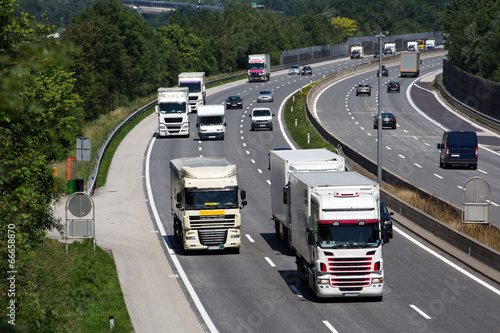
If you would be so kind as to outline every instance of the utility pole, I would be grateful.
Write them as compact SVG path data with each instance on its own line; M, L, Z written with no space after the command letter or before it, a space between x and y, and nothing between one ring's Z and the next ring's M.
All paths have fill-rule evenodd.
M377 181L380 186L382 183L382 116L381 118L382 110L382 78L383 74L382 69L382 62L383 52L382 48L383 38L390 33L386 30L386 35L383 35L381 31L377 36L376 30L373 33L375 37L378 37L379 43L379 59L378 92L378 105L377 128Z

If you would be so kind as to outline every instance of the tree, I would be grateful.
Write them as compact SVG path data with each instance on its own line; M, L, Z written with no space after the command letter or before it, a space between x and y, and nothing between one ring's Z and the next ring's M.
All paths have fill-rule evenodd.
M344 41L353 36L357 29L357 26L355 21L347 18L343 18L339 16L338 16L331 19L331 23L340 33Z

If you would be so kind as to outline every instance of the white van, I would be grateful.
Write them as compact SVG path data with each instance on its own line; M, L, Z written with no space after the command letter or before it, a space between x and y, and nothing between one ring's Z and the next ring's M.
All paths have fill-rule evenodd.
M225 119L225 108L223 104L219 104L215 105L199 105L197 113L197 124L198 132L200 139L219 139L223 140L225 135L225 128L226 124Z

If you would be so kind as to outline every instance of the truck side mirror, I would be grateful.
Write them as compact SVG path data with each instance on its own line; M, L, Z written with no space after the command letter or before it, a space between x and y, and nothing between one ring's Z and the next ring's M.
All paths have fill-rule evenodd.
M199 127L199 123L196 123L196 127Z
M307 237L308 245L313 246L311 245L315 245L316 241L314 231L315 230L311 227L309 227L306 229L307 233Z
M244 200L246 199L246 192L245 190L241 190L240 193L241 199Z
M288 204L290 203L289 192L289 187L284 187L283 190L283 204L289 205Z
M182 198L181 194L179 191L176 195L176 200L179 204L181 202Z
M389 232L388 230L384 230L382 231L383 243L385 244L389 243Z
M155 107L155 113L158 114L159 114L159 107L157 104Z
M227 123L225 121L223 125L226 126L227 126Z
M442 149L443 147L443 145L439 143L437 145L437 149Z

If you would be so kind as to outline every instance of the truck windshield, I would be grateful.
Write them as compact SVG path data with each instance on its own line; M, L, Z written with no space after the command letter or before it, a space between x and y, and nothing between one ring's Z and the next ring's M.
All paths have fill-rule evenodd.
M159 112L162 114L171 114L186 113L186 103L171 103L165 104L167 103L163 103L159 105Z
M186 87L189 89L189 93L197 93L201 92L201 83L199 82L180 82L179 85L179 87Z
M231 189L229 190L212 190L208 191L200 190L186 190L185 195L185 199L186 209L206 209L234 208L238 208L238 189Z
M323 248L356 247L377 247L380 243L378 228L373 224L360 225L356 224L344 225L336 226L319 224L317 238L319 246Z
M264 68L264 64L262 63L249 63L249 70L263 70Z
M200 117L199 121L200 125L206 125L204 126L211 125L221 125L223 122L223 117L219 116L209 116L207 117Z

